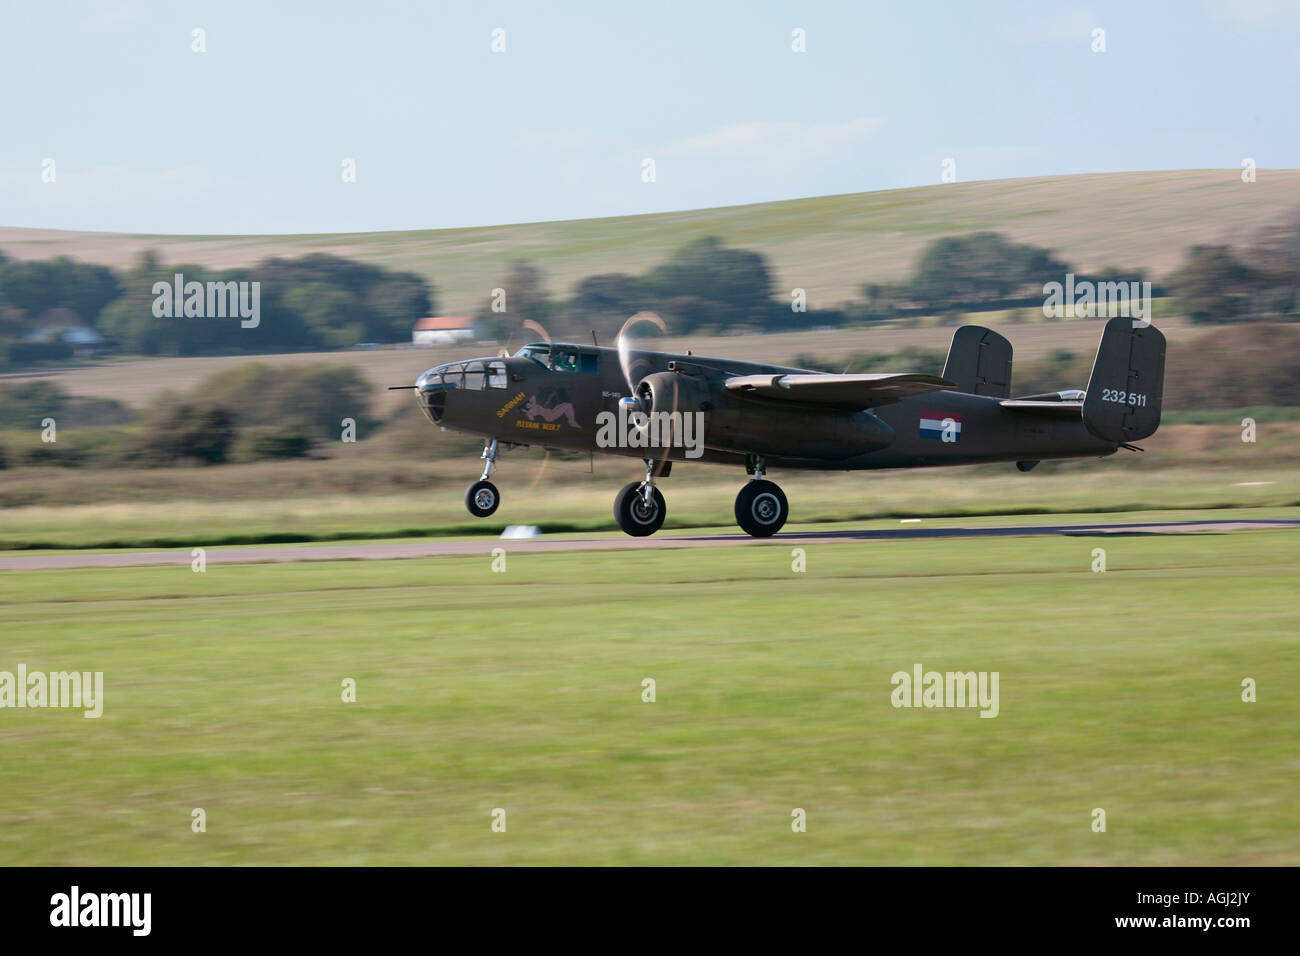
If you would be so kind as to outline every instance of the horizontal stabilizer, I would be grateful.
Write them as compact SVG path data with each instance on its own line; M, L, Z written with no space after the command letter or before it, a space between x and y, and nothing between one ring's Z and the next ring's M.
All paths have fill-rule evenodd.
M1078 420L1081 415L1085 391L1075 389L1025 396L1020 398L1003 400L998 404L1002 407L1047 417Z

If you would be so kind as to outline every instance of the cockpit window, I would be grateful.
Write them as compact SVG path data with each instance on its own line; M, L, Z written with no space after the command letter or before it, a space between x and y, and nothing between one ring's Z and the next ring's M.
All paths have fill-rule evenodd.
M470 361L464 365L465 373L465 381L464 388L468 390L482 390L484 386L484 375L485 377L484 364L482 361Z
M546 369L550 369L550 350L549 346L543 345L530 345L522 347L516 354L516 357L522 357L530 359Z
M507 376L505 364L503 362L496 361L487 363L487 384L488 388L499 388L503 389L507 387Z
M529 358L546 369L566 372L595 371L594 355L588 355L573 347L537 343L524 346L516 353L517 357Z
M531 359L547 371L556 372L597 372L597 357L572 346L558 345L544 345L540 342L534 342L533 345L526 345L515 353L516 358Z

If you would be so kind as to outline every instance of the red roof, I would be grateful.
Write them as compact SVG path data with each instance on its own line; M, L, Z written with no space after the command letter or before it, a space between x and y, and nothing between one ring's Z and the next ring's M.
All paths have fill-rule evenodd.
M419 319L414 327L414 331L446 331L471 329L474 321L472 317L427 317Z

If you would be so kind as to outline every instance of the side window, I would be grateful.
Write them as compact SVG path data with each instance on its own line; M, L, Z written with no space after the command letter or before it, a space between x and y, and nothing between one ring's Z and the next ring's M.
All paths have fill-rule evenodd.
M563 371L574 372L578 370L578 353L570 350L561 350L555 352L555 363L554 368L559 371Z
M585 374L596 374L599 370L599 358L598 354L592 353L581 353L581 372Z
M442 375L444 383L447 388L463 388L463 367L459 365L452 365L443 369Z
M468 390L482 390L484 386L484 363L480 361L473 361L465 364L465 379L464 388Z
M507 375L505 366L503 362L490 362L487 366L487 384L488 388L498 388L503 389L507 387Z

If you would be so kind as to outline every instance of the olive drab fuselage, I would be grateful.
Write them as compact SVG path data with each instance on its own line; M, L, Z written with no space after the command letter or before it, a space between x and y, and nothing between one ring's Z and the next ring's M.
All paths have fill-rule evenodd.
M1160 419L1165 347L1163 335L1151 325L1117 317L1106 323L1087 388L1011 398L1011 343L991 329L967 325L955 331L942 376L919 373L829 374L722 358L566 344L534 344L513 355L450 363L425 371L414 386L420 406L435 425L484 437L482 476L466 490L466 508L477 517L491 516L500 504L500 492L490 480L499 453L512 447L529 446L639 458L646 466L645 479L626 485L615 498L614 514L619 527L632 536L652 535L663 523L667 506L655 480L670 475L673 463L696 460L742 465L751 478L737 496L734 516L743 530L760 538L776 533L785 523L789 507L782 489L764 477L769 467L827 470L864 470L1010 462L1029 472L1040 460L1108 456L1155 432Z
M764 455L770 466L805 469L846 470L918 467L1111 455L1119 443L1095 438L1080 421L1045 419L1005 409L996 398L951 391L908 397L868 410L845 410L793 405L728 393L721 383L730 376L799 373L805 370L742 361L634 350L631 370L639 377L668 372L672 362L682 382L677 411L703 413L703 453L699 461L744 463L749 455ZM450 363L425 372L416 391L422 408L437 425L506 443L594 453L688 460L684 447L602 447L597 442L600 412L619 416L619 401L630 392L615 349L592 346L555 345L577 356L576 366L554 368L522 355ZM940 422L940 429L922 429L922 420Z

